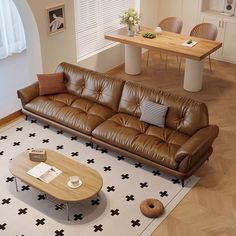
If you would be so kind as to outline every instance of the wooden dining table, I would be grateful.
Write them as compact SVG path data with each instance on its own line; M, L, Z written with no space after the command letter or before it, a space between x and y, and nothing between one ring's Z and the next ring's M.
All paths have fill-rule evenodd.
M121 43L125 45L125 73L132 75L137 75L141 73L141 66L142 48L153 50L157 50L161 52L166 53L171 55L175 55L186 59L185 68L184 79L184 83L183 88L190 92L196 92L202 90L202 85L204 62L206 57L221 47L222 47L222 43L220 42L194 37L187 35L178 34L170 32L164 31L159 35L152 39L142 37L144 32L153 32L153 30L147 27L141 27L141 32L132 37L128 36L126 28L122 28L105 35L105 39ZM183 43L190 39L198 43L192 47L182 46Z

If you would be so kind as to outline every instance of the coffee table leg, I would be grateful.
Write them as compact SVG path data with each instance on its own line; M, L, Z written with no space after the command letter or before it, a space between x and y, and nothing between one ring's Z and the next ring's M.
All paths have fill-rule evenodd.
M14 176L15 181L15 185L17 193L19 191L18 188L17 178L15 177Z
M67 215L67 220L70 221L69 212L69 206L68 202L65 203L66 207Z

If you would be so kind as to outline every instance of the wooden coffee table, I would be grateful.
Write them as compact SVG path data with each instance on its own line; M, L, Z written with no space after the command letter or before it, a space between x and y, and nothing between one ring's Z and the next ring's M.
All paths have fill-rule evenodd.
M16 191L18 191L17 178L36 189L57 199L65 203L67 211L67 218L69 221L69 203L78 203L85 200L93 197L98 194L101 189L103 184L103 180L101 175L95 170L82 164L75 161L57 152L47 149L46 148L47 158L45 163L49 165L54 166L63 172L49 183L47 184L36 178L31 176L25 172L28 171L40 162L34 162L30 160L28 154L28 150L16 156L10 163L9 170L15 177ZM69 177L75 175L80 177L82 184L80 187L73 189L68 186Z

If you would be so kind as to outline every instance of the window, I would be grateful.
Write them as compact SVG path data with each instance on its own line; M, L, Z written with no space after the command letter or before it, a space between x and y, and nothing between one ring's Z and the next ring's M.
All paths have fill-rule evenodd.
M130 7L134 8L139 11L139 4L140 0L75 0L75 18L76 32L77 54L77 59L81 60L91 55L100 51L105 48L111 44L115 43L104 39L104 34L106 34L121 27L119 15Z
M23 51L26 47L24 30L23 27L20 16L12 0L1 0L0 3L0 59L7 57L12 54L15 53L19 53Z

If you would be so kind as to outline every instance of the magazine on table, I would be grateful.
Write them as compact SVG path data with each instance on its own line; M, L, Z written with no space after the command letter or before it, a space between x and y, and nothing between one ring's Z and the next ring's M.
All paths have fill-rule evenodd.
M28 174L36 178L37 178L46 183L48 183L50 182L60 174L62 173L62 171L53 166L51 166L43 162L40 163L28 171L27 174Z

